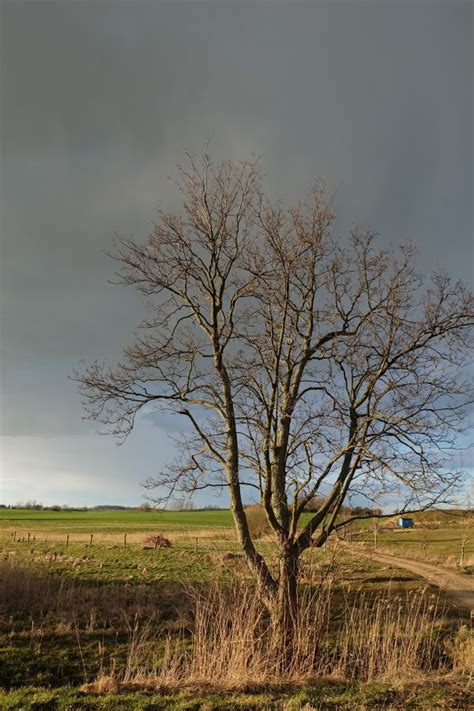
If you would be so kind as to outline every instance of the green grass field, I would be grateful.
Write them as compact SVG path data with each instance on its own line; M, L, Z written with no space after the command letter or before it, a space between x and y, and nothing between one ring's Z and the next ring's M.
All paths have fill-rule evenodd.
M216 527L232 528L232 517L229 510L184 511L180 512L170 511L117 511L113 510L99 511L54 511L11 509L0 509L0 527L10 529L16 527L20 530L46 530L51 529L57 532L93 533L118 532L135 532L157 527L166 530L191 530Z

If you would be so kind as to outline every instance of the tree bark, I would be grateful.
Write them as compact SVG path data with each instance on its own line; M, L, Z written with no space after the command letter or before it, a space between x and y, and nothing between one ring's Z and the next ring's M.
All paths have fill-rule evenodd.
M278 657L279 671L284 674L289 672L293 661L295 641L298 621L298 552L294 549L286 546L280 556L280 570L278 586L274 609L272 611L272 621L279 652Z

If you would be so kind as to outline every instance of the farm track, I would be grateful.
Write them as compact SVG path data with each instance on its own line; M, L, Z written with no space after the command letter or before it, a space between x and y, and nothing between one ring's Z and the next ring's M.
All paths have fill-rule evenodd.
M412 559L403 558L386 554L371 553L359 551L362 555L376 561L405 569L424 578L431 584L446 592L461 605L471 610L474 610L474 581L470 580L469 576L456 573L446 570L438 566L420 562Z

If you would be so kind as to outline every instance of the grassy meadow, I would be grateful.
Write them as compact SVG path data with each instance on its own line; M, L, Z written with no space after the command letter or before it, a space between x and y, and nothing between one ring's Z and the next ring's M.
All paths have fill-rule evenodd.
M374 546L372 524L366 523L350 533L354 544L333 539L323 550L306 551L301 573L302 588L312 594L303 651L307 656L309 643L317 650L317 676L309 678L297 670L289 682L276 680L259 662L268 662L267 650L253 649L249 671L247 659L235 656L237 633L240 641L260 614L253 602L256 596L242 593L253 585L236 545L229 510L168 512L122 511L35 511L0 508L0 709L282 709L469 708L473 659L469 612L408 571L357 555L357 548ZM377 532L377 549L408 557L426 556L443 564L453 565L452 557L459 555L463 519L444 516L428 523L430 538L415 516L415 529L399 531L384 524ZM170 541L170 548L144 548L144 540L158 532ZM464 575L472 572L473 541L466 545ZM260 550L272 559L273 545L264 534L259 542ZM189 670L184 674L183 649ZM199 659L191 649L201 649Z

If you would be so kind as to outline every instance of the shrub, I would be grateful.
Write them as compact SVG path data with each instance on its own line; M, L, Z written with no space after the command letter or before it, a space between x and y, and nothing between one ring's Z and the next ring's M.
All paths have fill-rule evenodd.
M144 549L149 548L155 548L153 549L162 548L170 548L172 544L169 539L165 538L162 534L155 534L148 536L144 539L143 546Z
M246 515L251 535L255 539L259 539L272 533L272 530L267 518L266 514L261 504L254 504L246 507Z

